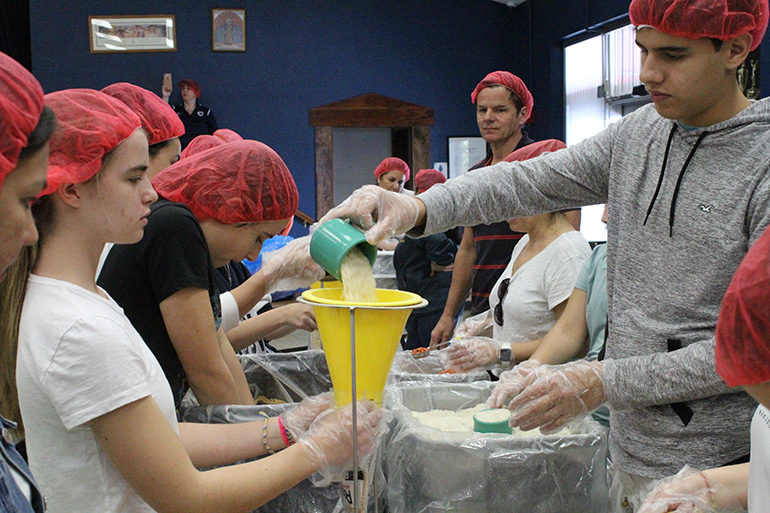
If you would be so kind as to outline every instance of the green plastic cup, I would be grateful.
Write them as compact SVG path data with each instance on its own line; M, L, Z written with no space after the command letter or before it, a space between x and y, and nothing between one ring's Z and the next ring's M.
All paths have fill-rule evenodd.
M333 219L317 227L311 238L310 245L310 253L313 260L338 280L342 280L340 270L342 261L349 251L355 247L359 248L367 258L370 265L374 265L377 255L377 248L367 242L363 233L351 225L349 221L340 219Z
M512 429L508 423L511 417L510 411L506 409L486 409L475 414L473 418L474 424L474 431L481 433L501 433L512 434Z

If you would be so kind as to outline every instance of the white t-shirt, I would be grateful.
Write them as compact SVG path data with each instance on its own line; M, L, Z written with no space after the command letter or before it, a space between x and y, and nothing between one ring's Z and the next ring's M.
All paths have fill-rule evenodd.
M172 392L159 363L116 303L68 282L33 275L29 281L21 318L17 370L20 406L25 427L30 467L47 501L49 513L72 513L149 512L153 511L128 485L101 449L87 423L91 420L139 399L152 396L174 429L178 431Z
M529 235L524 235L515 247L507 267L490 292L490 314L493 315L499 301L498 292L501 282L506 278L510 278L508 290L503 299L503 327L493 321L493 337L495 341L516 343L538 339L546 335L556 322L556 317L552 309L570 297L573 290L575 281L584 262L591 254L590 246L580 232L572 231L559 236L538 254L523 265L511 276L515 260L529 242Z
M748 513L759 513L767 510L767 506L770 502L770 489L768 485L770 481L770 411L765 407L760 405L754 414L751 425L751 441L748 498Z

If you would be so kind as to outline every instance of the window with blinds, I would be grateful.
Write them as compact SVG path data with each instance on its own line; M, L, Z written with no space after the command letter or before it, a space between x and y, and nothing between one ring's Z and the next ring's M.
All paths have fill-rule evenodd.
M641 56L639 48L635 44L635 34L633 26L627 25L620 28L609 30L588 39L582 38L574 43L567 43L564 50L565 66L565 144L571 146L603 130L610 124L649 101L639 79L641 68ZM581 232L590 241L606 241L606 231L601 219L603 205L582 208Z

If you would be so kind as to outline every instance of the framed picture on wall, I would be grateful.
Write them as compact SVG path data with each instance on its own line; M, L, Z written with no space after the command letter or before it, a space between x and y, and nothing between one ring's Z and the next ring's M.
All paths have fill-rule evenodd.
M90 53L150 52L169 51L176 51L177 47L175 31L175 15L143 15L141 16L89 16L88 21L90 36Z
M245 9L215 9L212 9L212 50L223 52L246 52L245 25Z

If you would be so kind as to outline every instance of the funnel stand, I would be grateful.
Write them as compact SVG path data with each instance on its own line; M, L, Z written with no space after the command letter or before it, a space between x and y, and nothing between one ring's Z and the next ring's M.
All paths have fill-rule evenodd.
M359 469L357 435L357 390L356 353L355 320L355 307L349 307L350 320L351 346L351 366L352 418L353 440L352 500L353 512L356 513L365 512L368 507L368 492L365 497L359 490L369 490L365 485L365 481L369 479L376 481L374 478L374 463L376 459L375 455L370 455L367 462L364 463L367 468L364 473L364 481L359 484ZM376 490L375 488L374 495L375 513L379 511ZM359 501L363 501L363 509L359 510Z
M350 320L351 352L351 368L352 390L352 418L353 440L353 509L354 513L358 513L358 481L357 477L358 471L358 457L357 434L357 404L356 373L355 320L355 307L349 308Z

